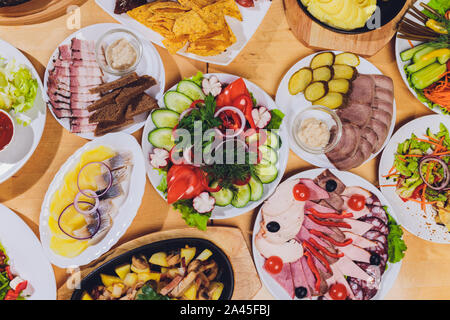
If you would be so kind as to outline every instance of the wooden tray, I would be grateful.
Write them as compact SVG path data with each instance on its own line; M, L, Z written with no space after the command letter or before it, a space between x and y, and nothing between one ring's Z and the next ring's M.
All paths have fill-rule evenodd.
M311 19L298 4L298 0L284 0L285 9L287 20L291 30L298 39L306 46L315 49L327 49L351 52L360 55L368 57L374 55L386 45L396 33L397 23L403 16L410 4L413 0L407 0L403 8L395 18L379 29L365 33L357 34L351 34L339 33L328 29L320 25Z
M154 233L135 239L107 252L101 257L89 265L81 269L81 279L101 265L115 257L135 248L154 242L168 239L189 237L206 239L217 245L229 258L234 271L235 285L232 300L250 300L260 290L262 286L244 237L238 228L228 227L208 227L207 231L202 231L190 228L170 230ZM68 288L68 281L58 289L58 300L67 300L71 298L73 290Z
M0 25L26 25L39 23L54 19L67 13L68 7L72 5L81 5L88 0L31 0L31 1L15 6L0 8Z

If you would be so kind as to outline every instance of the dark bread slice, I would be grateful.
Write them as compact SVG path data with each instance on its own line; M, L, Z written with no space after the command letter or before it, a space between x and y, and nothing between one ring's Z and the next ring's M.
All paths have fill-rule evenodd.
M120 89L119 89L108 93L98 100L89 105L87 109L91 112L102 108L106 106L107 105L115 103L115 99L118 94L120 93Z
M116 103L120 105L128 105L132 100L134 98L141 94L146 90L156 84L156 80L150 76L145 75L141 77L137 81L123 88L119 95L115 99Z
M103 135L110 132L133 123L133 120L125 120L117 122L112 122L108 121L100 122L97 126L94 133L96 137L97 136Z
M114 122L123 121L124 119L125 111L126 111L124 107L116 104L109 104L102 108L96 111L96 112L89 116L89 122L92 123L102 122L107 121Z
M157 101L152 97L144 93L143 94L133 99L129 105L128 106L125 114L125 118L128 120L129 119L133 119L133 117L151 110L158 107Z
M92 93L100 93L105 94L110 91L120 88L122 88L140 79L136 72L132 73L124 76L118 79L111 82L102 84L89 90L91 94Z

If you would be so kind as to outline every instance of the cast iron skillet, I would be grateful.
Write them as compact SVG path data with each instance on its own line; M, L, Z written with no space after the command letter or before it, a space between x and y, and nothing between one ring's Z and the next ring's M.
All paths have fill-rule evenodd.
M389 0L385 1L381 0L377 0L377 5L380 9L381 15L381 27L385 25L395 18L405 5L406 0ZM297 0L298 4L303 11L314 21L320 25L330 30L338 33L351 34L356 34L367 33L376 29L368 29L367 24L362 28L351 30L344 30L335 28L326 24L322 22L318 19L313 16L302 3L301 0ZM367 21L371 21L371 17L370 19Z
M111 275L115 275L114 268L122 264L131 263L132 255L144 254L148 259L154 253L161 251L167 252L185 247L186 245L197 248L196 255L200 254L204 249L209 249L213 253L212 257L217 263L219 267L219 272L216 280L224 283L224 288L220 300L230 300L234 290L234 273L229 259L221 249L211 242L207 240L199 238L178 238L160 241L152 243L136 248L116 257L100 266L85 277L81 282L81 287L73 292L71 300L80 300L84 291L90 291L96 286L101 284L100 273Z

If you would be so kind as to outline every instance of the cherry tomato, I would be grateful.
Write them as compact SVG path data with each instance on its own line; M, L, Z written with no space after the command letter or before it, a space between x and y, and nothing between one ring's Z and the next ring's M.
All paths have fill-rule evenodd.
M329 291L330 297L334 300L345 300L347 297L347 291L346 287L342 284L338 283L336 283L331 286Z
M216 103L217 107L230 106L232 106L233 100L242 95L249 95L247 88L243 79L239 78L227 86L216 99Z
M277 256L271 256L265 261L264 268L269 272L273 274L277 274L280 273L283 267L283 262L281 258Z
M241 121L239 117L236 113L236 112L229 110L222 112L219 114L219 118L222 120L224 129L231 129L236 130L240 128L241 126Z
M294 198L299 201L304 201L308 200L310 196L310 192L308 186L307 188L304 184L298 183L300 184L295 185L293 189Z
M244 7L254 7L254 1L252 0L236 0L236 2L240 5Z
M361 195L357 194L353 194L348 201L348 204L349 208L355 211L361 211L365 206L365 197Z

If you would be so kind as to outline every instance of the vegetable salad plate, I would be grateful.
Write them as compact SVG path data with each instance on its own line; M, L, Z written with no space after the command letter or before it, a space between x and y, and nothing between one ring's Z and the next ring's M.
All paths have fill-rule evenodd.
M258 28L271 5L271 1L263 0L255 1L253 7L246 7L239 5L237 6L242 16L242 21L225 15L225 19L229 27L234 34L236 41L222 53L215 55L200 55L187 52L183 43L180 48L179 54L195 60L221 65L227 65L231 63L242 50ZM127 13L117 14L114 13L116 1L112 0L96 0L96 3L106 12L119 22L140 32L145 38L162 47L166 47L163 43L163 36L130 17ZM243 1L237 1L238 4L243 3L247 3L246 6L254 2L251 0L249 1L245 0ZM187 24L197 23L203 21L197 21L191 22L186 19ZM221 39L217 39L211 38L210 45L214 42ZM158 26L160 29L167 28L167 22L166 25ZM187 26L187 30L192 30Z
M0 39L0 106L6 103L13 122L13 132L12 139L6 148L2 141L2 151L0 151L0 182L5 181L13 175L26 163L33 153L37 146L41 138L45 123L46 115L46 110L42 92L42 84L39 75L30 61L18 50L10 44ZM19 90L14 86L14 80L22 86ZM12 95L13 91L16 95Z
M278 299L292 299L359 300L382 299L392 287L401 267L401 261L405 254L406 247L402 239L402 230L395 220L397 218L392 207L377 188L367 181L352 173L330 169L313 169L299 173L281 183L272 195L266 201L257 216L253 232L253 256L260 277L273 296Z
M393 136L382 155L379 167L379 181L383 194L389 201L397 213L400 223L411 233L423 239L438 243L450 243L450 234L448 230L449 223L446 213L448 188L445 184L448 176L448 167L444 170L443 165L447 166L448 159L446 150L450 145L448 134L450 127L450 122L447 117L440 115L431 115L416 119L406 124L397 131ZM442 145L437 151L436 148L440 143L442 138Z
M118 130L131 134L140 129L144 124L153 100L161 98L165 84L165 71L160 57L154 46L145 40L143 36L127 27L112 23L102 23L93 25L80 29L65 39L55 50L49 60L44 77L44 89L49 109L57 121L66 129L86 139L92 139L105 133ZM129 118L127 114L132 104L137 105L139 101L148 106L142 108L141 113L131 114ZM102 123L112 123L113 127L102 132ZM126 61L129 56L132 61Z
M296 155L315 166L327 168L336 168L340 170L349 170L359 166L374 158L385 146L394 129L396 114L396 110L393 91L393 81L367 60L351 53L325 51L306 56L289 69L281 81L276 94L276 103L286 115L290 146Z
M192 78L183 80L171 88L159 102L160 108L153 111L144 128L142 144L149 179L160 195L182 213L183 217L189 225L204 229L209 218L222 219L237 216L253 209L272 193L282 177L287 163L289 146L286 129L281 124L283 116L269 95L250 81L228 74L198 74ZM183 159L175 159L178 152L172 133L174 129L185 129L192 134L196 131L192 125L198 120L202 121L205 133L211 128L215 135L202 146L203 155L202 162L192 164L192 147L195 143L189 148L184 147ZM233 152L234 156L243 156L242 162L223 163L207 161L207 150L217 153L222 145L226 151L227 141L237 141ZM182 177L186 175L193 176L198 174L200 178L188 182ZM224 128L231 130L233 134L223 134ZM216 137L222 137L221 143L216 144ZM253 154L255 162L249 162ZM256 147L259 151L256 157ZM244 148L239 152L238 147Z
M395 46L397 66L405 84L413 95L426 106L430 108L434 112L447 115L450 109L450 101L449 94L450 90L449 77L449 73L450 67L448 62L450 58L450 48L448 36L442 33L448 32L449 20L445 14L450 8L450 4L445 1L416 1L406 14L400 23L400 27L396 37ZM427 4L436 14L432 14L422 6ZM415 23L418 28L411 28L409 23ZM422 34L428 34L428 37ZM444 26L446 21L447 27Z
M12 211L4 205L0 205L0 217L2 222L0 225L0 251L4 249L8 259L7 263L11 268L11 272L15 275L28 282L29 289L26 289L30 295L24 299L31 300L56 300L56 284L53 270L46 256L38 239L30 228ZM14 286L10 282L10 287Z
M46 254L52 263L60 267L79 266L87 264L109 250L116 243L129 227L135 216L142 200L145 186L145 168L141 148L133 136L123 133L112 133L91 141L75 152L63 165L55 176L46 194L42 205L40 219L40 237Z

